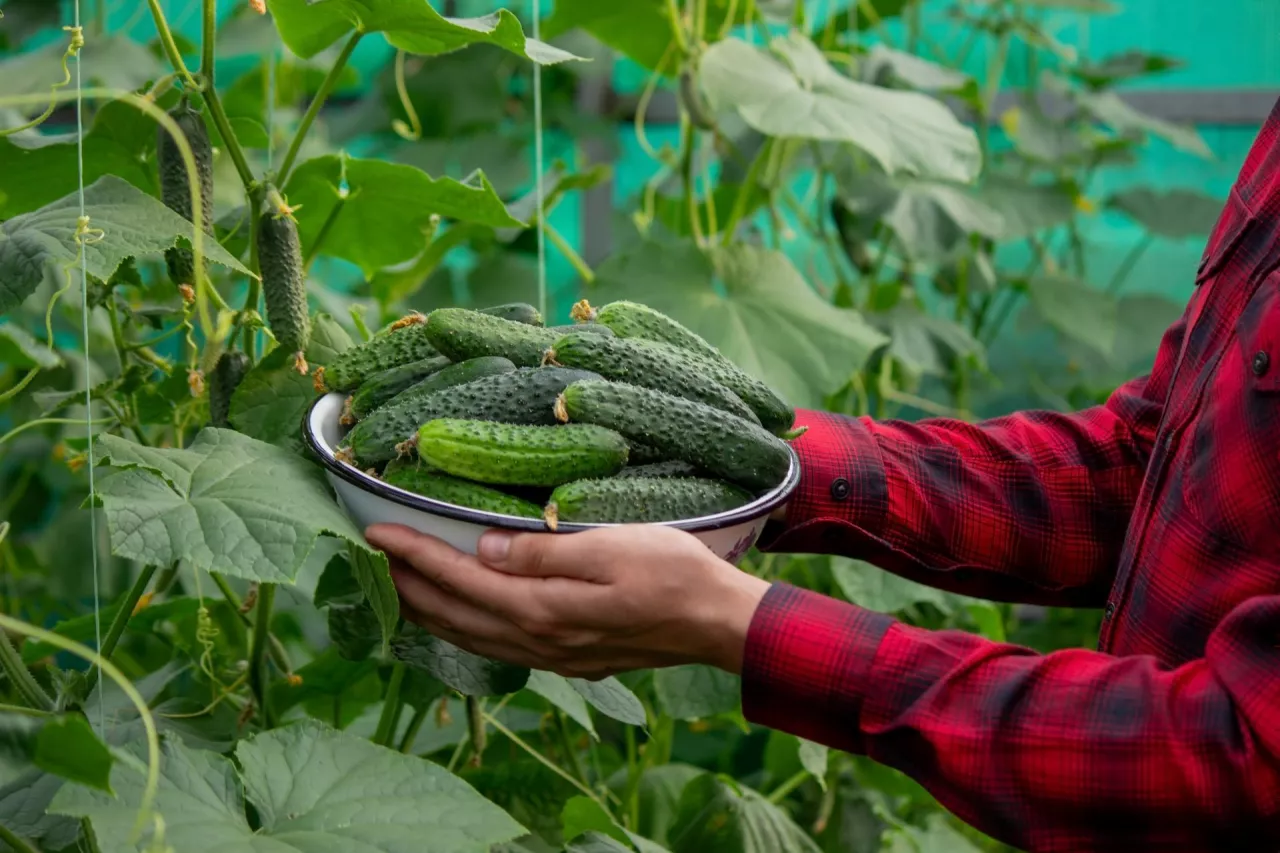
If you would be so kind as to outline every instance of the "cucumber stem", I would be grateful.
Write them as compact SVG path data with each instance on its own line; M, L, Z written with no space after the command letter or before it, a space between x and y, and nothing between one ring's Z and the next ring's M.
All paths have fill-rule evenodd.
M138 604L158 567L155 563L144 566L126 595L114 617L103 640L99 655L105 660L109 660ZM99 670L95 664L90 670L85 680L90 691L98 680Z
M4 631L0 629L0 666L7 675L21 697L35 710L50 712L54 709L54 703L23 662L20 655Z
M402 685L405 677L406 669L404 663L396 663L393 669L374 738L374 742L380 745L390 747L394 738L400 717L403 704L401 698Z
M263 583L259 587L257 604L250 649L249 674L250 685L256 699L263 728L272 728L272 721L268 706L268 678L265 663L265 655L269 642L270 633L269 627L275 591L275 584Z
M335 87L340 76L356 47L363 36L363 32L355 31L344 45L341 53L327 74L302 119L277 172L277 183L282 188L286 187L290 173L304 140L320 110Z

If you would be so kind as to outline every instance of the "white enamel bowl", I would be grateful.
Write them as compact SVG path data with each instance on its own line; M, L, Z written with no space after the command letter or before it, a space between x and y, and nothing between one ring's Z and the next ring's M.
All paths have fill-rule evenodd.
M346 430L338 423L346 396L333 392L317 398L310 407L303 425L303 439L325 470L341 506L362 530L375 523L396 523L442 539L461 551L474 554L481 534L490 529L549 532L543 521L485 512L441 502L399 489L336 459L335 452ZM771 513L788 500L798 484L800 472L798 459L793 449L791 466L783 483L745 506L719 514L663 524L691 532L719 557L736 564L758 539ZM556 533L570 533L612 525L561 523Z

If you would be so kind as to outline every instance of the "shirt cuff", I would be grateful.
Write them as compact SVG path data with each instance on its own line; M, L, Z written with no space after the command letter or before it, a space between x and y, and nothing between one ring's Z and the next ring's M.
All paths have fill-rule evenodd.
M882 528L888 511L889 496L884 464L879 447L863 419L819 411L797 410L796 427L806 426L808 431L791 443L800 460L801 477L786 509L785 521L775 520L766 525L756 546L761 552L806 553L829 553L832 549L826 536L846 537L853 530L874 531Z
M892 617L789 585L776 582L763 598L754 615L748 632L742 672L742 704L744 716L751 722L853 753L864 752L859 722L864 699L877 689L869 680L880 643L895 621Z

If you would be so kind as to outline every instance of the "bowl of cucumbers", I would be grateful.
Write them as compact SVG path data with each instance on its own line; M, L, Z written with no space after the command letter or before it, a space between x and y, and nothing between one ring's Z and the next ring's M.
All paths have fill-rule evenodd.
M616 302L594 309L584 301L574 307L572 325L547 327L536 309L522 302L483 309L443 308L402 318L316 371L317 396L303 421L303 440L325 470L343 508L362 529L374 523L399 523L440 538L471 554L486 529L567 533L620 524L658 524L687 530L727 561L737 563L757 541L770 515L788 501L800 479L799 459L790 443L804 431L794 429L795 413L770 387L741 369L686 326L638 302Z

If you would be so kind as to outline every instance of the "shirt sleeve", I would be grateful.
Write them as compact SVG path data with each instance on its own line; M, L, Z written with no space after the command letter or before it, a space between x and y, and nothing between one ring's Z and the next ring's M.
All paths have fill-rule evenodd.
M1204 657L1172 670L1145 656L1120 658L1082 649L1043 654L961 633L911 628L889 617L779 583L771 588L757 611L749 633L742 682L744 714L750 721L879 761L911 776L958 816L993 837L1019 848L1040 851L1130 851L1275 850L1280 844L1280 678L1280 596L1256 597L1235 608L1209 638Z

